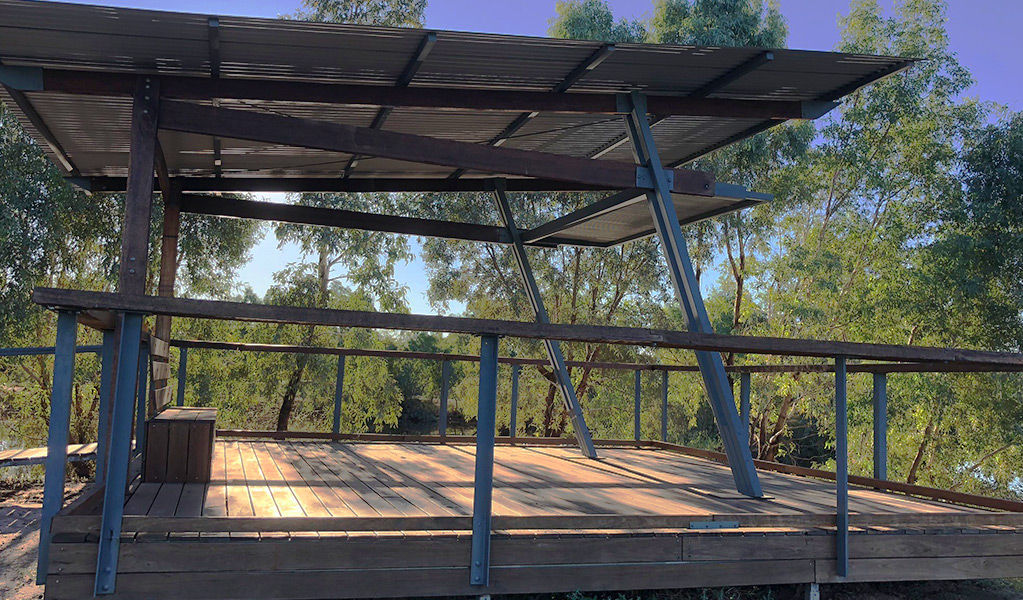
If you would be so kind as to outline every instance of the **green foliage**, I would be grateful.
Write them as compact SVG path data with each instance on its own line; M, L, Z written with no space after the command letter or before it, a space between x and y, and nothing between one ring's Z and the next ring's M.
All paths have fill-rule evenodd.
M766 3L762 0L656 0L647 38L647 42L684 45L735 46L750 46L772 48L780 48L786 46L787 28L776 1Z
M556 15L549 20L548 34L552 37L573 39L596 40L614 43L642 42L646 34L644 24L640 21L621 19L616 21L606 1L602 0L558 0L555 5Z
M291 18L309 21L419 28L423 27L427 0L302 0L302 7Z

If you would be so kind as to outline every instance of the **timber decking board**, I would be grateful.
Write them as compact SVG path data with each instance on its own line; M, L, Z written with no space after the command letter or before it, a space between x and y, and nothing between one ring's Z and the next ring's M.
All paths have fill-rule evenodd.
M37 448L14 449L0 451L0 467L22 466L44 464L48 453L46 447L35 447ZM86 444L72 444L67 447L67 460L71 462L94 460L97 447L96 442Z
M127 514L156 516L303 517L461 517L472 515L474 446L461 444L373 443L218 440L215 445L211 484L142 484L127 498ZM495 453L494 516L663 515L742 515L819 516L834 515L834 483L787 474L760 472L768 499L751 499L735 495L727 465L657 449L602 448L599 460L584 459L571 447L497 446ZM854 486L850 492L850 512L892 517L922 513L964 517L963 527L970 527L968 516L993 512ZM400 533L379 531L378 536ZM244 531L230 534L245 538Z

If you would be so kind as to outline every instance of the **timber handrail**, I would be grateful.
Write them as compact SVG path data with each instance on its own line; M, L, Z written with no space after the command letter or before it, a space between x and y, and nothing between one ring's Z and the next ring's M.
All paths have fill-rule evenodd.
M210 319L416 331L425 331L643 346L760 354L824 357L844 356L849 358L891 361L967 363L1023 367L1023 354L957 349L797 339L709 334L668 330L610 326L553 324L443 316L385 313L228 302L38 287L33 291L33 302L55 309L87 311L111 311Z

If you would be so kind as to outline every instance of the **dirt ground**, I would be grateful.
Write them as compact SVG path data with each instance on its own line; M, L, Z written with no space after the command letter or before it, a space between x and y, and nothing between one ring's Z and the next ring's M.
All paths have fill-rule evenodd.
M43 587L35 585L36 552L38 540L38 520L40 515L42 496L42 486L13 487L0 484L0 600L31 600L43 598ZM946 582L919 582L892 584L858 584L820 587L822 600L1023 600L1023 581L988 581ZM604 594L543 595L544 600L767 600L803 599L803 593L798 586L774 586L769 588L727 588ZM68 484L69 500L79 493L83 486ZM540 597L532 596L522 600Z

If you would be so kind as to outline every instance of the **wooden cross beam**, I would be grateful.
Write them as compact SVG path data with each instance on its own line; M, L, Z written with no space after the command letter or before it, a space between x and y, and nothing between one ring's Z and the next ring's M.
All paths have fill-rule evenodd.
M168 130L378 157L413 162L470 169L490 173L542 178L606 186L619 189L636 187L638 171L634 164L593 160L568 156L508 148L485 146L469 143L279 115L199 105L181 101L163 101L160 106L160 128ZM672 192L706 196L713 196L714 180L710 173L678 168L672 172L673 179Z

